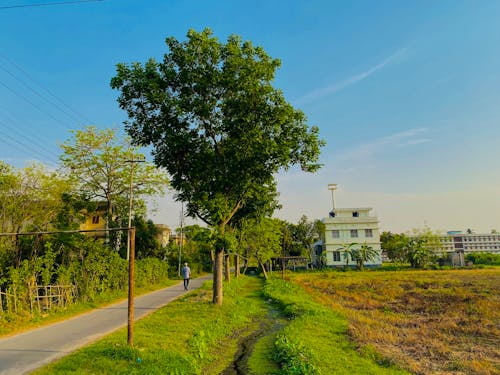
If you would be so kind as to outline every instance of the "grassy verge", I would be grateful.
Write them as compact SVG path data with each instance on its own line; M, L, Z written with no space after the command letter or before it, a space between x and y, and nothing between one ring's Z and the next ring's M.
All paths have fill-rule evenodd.
M93 309L117 302L126 298L128 292L124 290L113 291L97 296L95 300L91 302L77 302L60 309L55 309L47 313L30 316L28 312L18 316L13 316L8 320L4 319L0 320L0 337L19 333L24 331L53 323L67 319L89 311ZM163 279L161 283L136 288L135 293L137 296L179 283L180 280Z
M129 348L126 344L126 330L122 329L94 344L80 350L44 368L37 370L34 374L220 374L232 360L237 348L237 344L241 337L251 330L256 318L267 313L265 304L258 296L263 283L259 278L242 277L225 286L224 306L216 306L211 303L211 294L210 283L169 304L160 310L136 323L134 348Z
M348 324L345 317L313 301L312 297L301 287L280 279L272 278L265 284L265 295L279 305L284 313L289 317L290 323L279 333L275 343L275 357L281 364L283 374L404 374L407 372L394 367L386 360L374 352L360 354L349 340L348 335Z

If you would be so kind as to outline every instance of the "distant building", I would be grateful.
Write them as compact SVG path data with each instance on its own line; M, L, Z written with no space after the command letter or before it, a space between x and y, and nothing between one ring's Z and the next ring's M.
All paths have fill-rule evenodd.
M156 238L161 247L163 247L167 246L170 241L171 235L171 230L169 226L164 224L155 224L156 229L157 228L158 232Z
M316 247L316 258L322 254L326 262L326 266L336 267L345 266L346 260L343 255L341 248L347 244L355 243L352 248L358 249L364 244L370 247L378 253L374 260L365 263L365 267L372 267L381 266L382 262L379 230L377 217L370 214L371 208L334 208L329 217L322 220L325 226L325 231L321 248ZM355 265L355 260L349 259L349 265Z
M187 241L186 236L183 234L171 234L170 237L170 241L171 241L177 245L180 245L182 240L182 245L185 245Z
M85 216L85 221L80 224L80 230L91 231L96 230L96 232L88 232L87 235L98 238L103 238L107 236L105 231L106 227L106 217L105 219L106 212L106 208L105 203L100 202L97 206L96 211L88 211L85 209L80 212Z
M448 231L446 235L436 235L437 245L432 247L432 250L437 254L443 254L451 265L456 266L465 266L465 258L467 254L481 252L500 254L500 234L498 233L483 234L467 233L463 233L460 231ZM420 237L417 235L413 235L409 237Z
M443 248L446 252L451 252L461 250L466 254L473 252L486 252L500 254L500 234L496 233L486 234L467 234L459 233L455 232L450 232L445 236L440 237Z

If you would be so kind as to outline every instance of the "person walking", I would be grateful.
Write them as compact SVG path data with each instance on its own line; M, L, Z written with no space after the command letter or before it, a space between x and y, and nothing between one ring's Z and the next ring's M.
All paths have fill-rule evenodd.
M184 266L183 266L181 271L184 283L184 290L188 290L190 277L191 275L191 271L188 265L188 263L184 263Z

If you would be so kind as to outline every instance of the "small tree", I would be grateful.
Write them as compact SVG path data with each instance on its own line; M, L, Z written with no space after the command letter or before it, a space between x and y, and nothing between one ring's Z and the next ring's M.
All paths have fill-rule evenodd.
M117 220L124 221L128 214L128 200L130 189L131 173L133 173L133 195L135 200L139 201L140 197L163 193L168 181L164 172L149 163L133 163L132 161L143 160L144 156L136 148L132 147L128 138L120 138L116 130L110 129L100 130L90 125L84 129L73 132L73 137L66 141L62 146L64 152L61 157L63 170L74 184L76 192L84 197L97 201L102 201L106 203L106 222L109 227Z
M305 115L286 101L281 91L271 85L280 62L267 55L263 49L234 35L230 36L226 43L222 43L207 29L200 33L190 30L186 41L181 42L172 37L166 39L168 50L161 63L151 59L144 64L117 64L117 75L111 80L111 87L120 90L119 106L128 112L127 131L137 145L151 146L156 165L166 168L171 177L177 200L187 202L187 215L199 218L215 230L220 239L216 241L213 292L213 303L222 304L222 263L227 225L240 210L253 205L254 200L268 199L275 188L275 175L281 170L297 164L307 172L315 172L320 166L317 162L322 144L318 137L319 128L307 126Z
M407 259L410 264L412 268L422 268L429 263L431 259L433 254L431 250L425 246L424 239L414 238L409 242L406 254L407 254Z
M353 256L354 254L354 259L356 262L359 270L363 270L364 268L364 264L367 262L376 260L379 255L377 251L370 246L369 246L365 243L363 243L360 248L355 250Z
M343 244L339 249L340 253L341 252L346 263L345 266L347 269L349 266L349 259L354 259L356 251L355 246L357 246L357 243L350 243L348 244Z
M249 220L244 223L241 230L241 237L240 246L246 248L250 256L256 259L260 267L262 268L265 278L268 278L264 264L281 253L281 239L282 235L281 230L281 223L276 219L264 218L260 220Z
M409 247L410 237L402 232L401 234L388 232L383 232L380 237L381 245L382 250L384 251L388 258L394 261L404 262L407 258L406 252Z

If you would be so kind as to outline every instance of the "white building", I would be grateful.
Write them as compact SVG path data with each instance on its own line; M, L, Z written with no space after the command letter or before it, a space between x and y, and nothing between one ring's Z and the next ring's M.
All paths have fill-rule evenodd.
M371 208L334 208L329 217L322 220L325 226L325 230L323 242L321 250L326 258L326 265L332 267L338 267L347 265L341 248L348 244L354 243L353 248L358 250L364 243L376 251L377 255L373 261L366 262L364 266L371 267L380 266L382 263L381 254L380 237L377 217L370 215ZM355 260L348 259L349 265L356 265ZM316 256L319 255L317 250Z
M475 252L486 252L500 254L500 234L496 233L484 234L465 234L453 231L444 236L440 237L441 243L444 251L449 252L463 251L465 254Z

